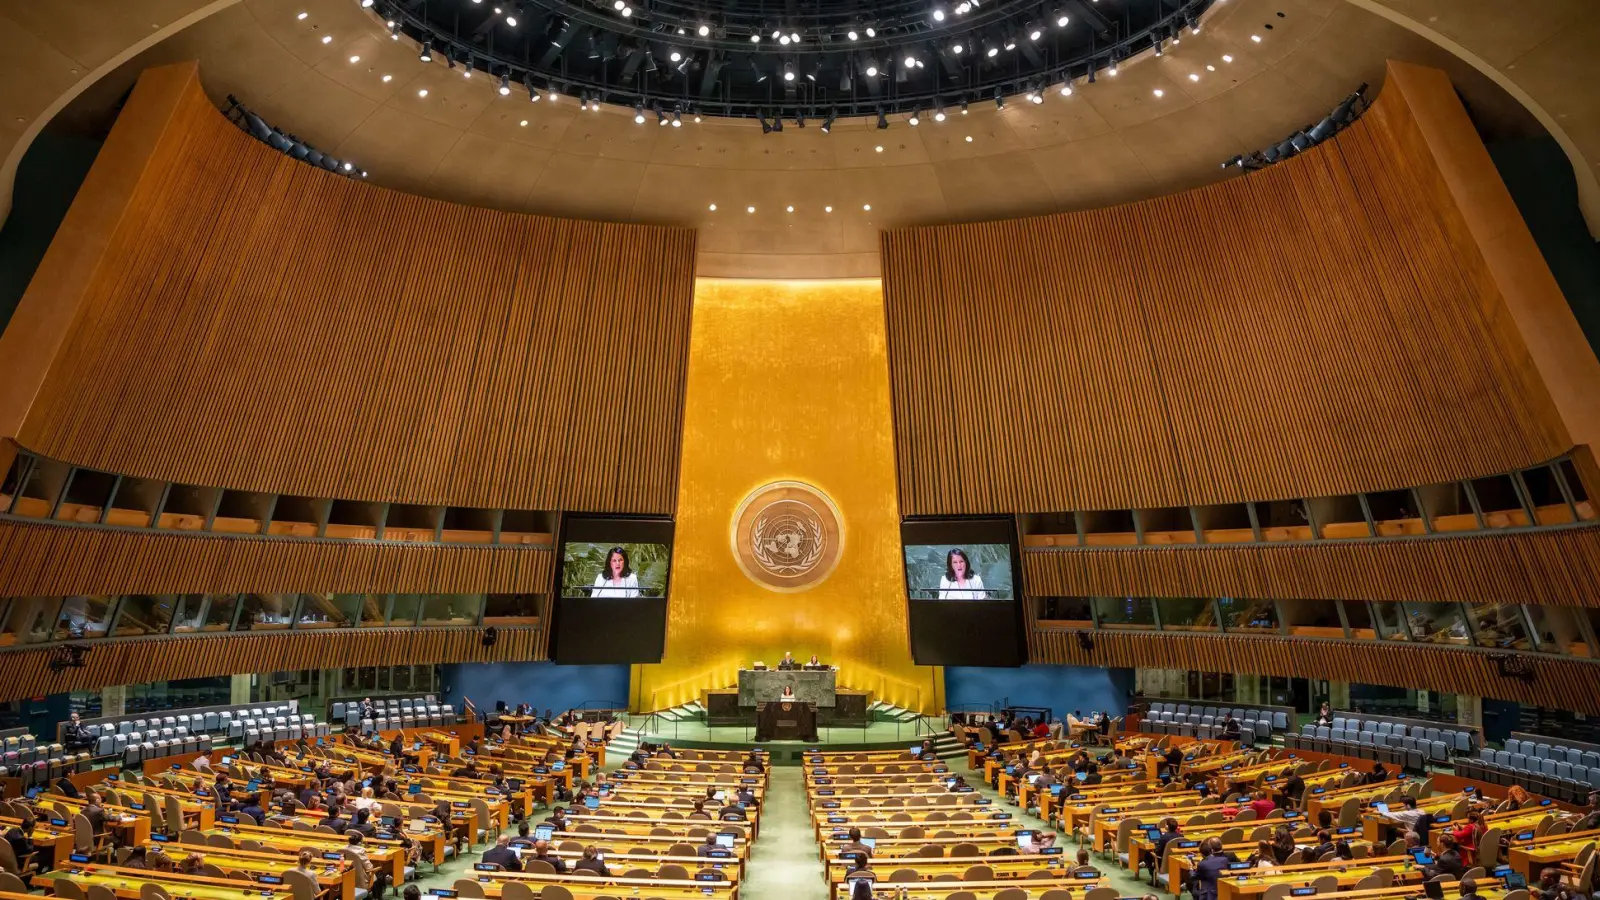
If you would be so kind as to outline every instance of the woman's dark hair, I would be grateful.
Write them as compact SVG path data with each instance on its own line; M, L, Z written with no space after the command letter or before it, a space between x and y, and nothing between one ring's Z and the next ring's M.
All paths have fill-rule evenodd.
M613 555L620 555L623 560L623 567L619 577L626 578L633 574L630 561L627 553L621 546L614 546L607 552L604 564L602 568L602 574L608 581L612 577L611 568L611 560Z
M966 571L965 577L969 579L976 573L969 555L962 548L953 548L947 552L946 565L946 578L951 581L956 581L957 577L953 569L953 560L958 554L964 563Z

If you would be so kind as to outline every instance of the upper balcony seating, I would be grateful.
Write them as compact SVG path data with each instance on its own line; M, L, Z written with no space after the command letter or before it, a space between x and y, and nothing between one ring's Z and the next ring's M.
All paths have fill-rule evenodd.
M412 728L455 725L461 720L458 711L448 704L440 704L435 695L430 694L421 697L409 698L384 697L374 700L375 715L362 719L359 702L337 702L332 705L331 720L347 727L358 728L364 733Z
M1480 738L1475 730L1432 722L1390 717L1378 717L1357 713L1341 713L1335 716L1331 726L1304 725L1298 734L1286 735L1285 746L1395 763L1411 769L1422 770L1429 764L1445 764L1453 755L1470 753Z

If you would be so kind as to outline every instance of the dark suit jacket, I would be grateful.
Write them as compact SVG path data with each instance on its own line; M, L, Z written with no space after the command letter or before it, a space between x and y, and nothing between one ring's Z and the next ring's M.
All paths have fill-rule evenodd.
M557 874L565 874L569 871L566 861L559 857L546 855L544 856L535 856L534 858L545 862L552 866Z
M602 860L594 859L580 859L574 865L574 870L585 870L595 872L602 876L610 876L610 872Z
M516 854L507 847L494 846L482 853L480 862L498 864L507 871L516 872L522 872L522 866Z
M779 670L794 670L800 667L799 661L795 660L780 660L778 667Z

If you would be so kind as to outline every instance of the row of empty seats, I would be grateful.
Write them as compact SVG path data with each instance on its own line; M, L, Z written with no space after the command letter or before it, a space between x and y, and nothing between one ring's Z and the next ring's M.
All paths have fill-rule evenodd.
M1288 728L1288 715L1282 711L1240 707L1211 707L1182 703L1154 702L1140 724L1141 732L1169 734L1192 737L1213 738L1221 734L1226 715L1230 713L1239 722L1241 739L1246 743L1254 743L1258 740L1270 740L1272 734Z
M123 765L131 767L149 760L182 754L209 751L215 743L210 735L163 738L136 734L130 735L117 735L112 738L119 748L115 754L121 756Z
M450 704L440 704L433 694L416 698L384 698L373 701L375 715L363 718L360 703L335 702L332 706L332 720L348 727L358 727L364 733L424 727L446 726L459 723L459 714Z
M1475 758L1462 758L1455 760L1458 773L1465 769L1474 772L1474 776L1494 783L1511 784L1515 783L1563 798L1579 798L1592 789L1600 789L1600 749L1585 745L1569 745L1560 740L1534 736L1508 739L1503 750L1481 749Z
M14 777L22 779L25 786L47 782L68 772L86 770L90 762L89 754L68 751L60 744L40 744L34 735L26 733L5 738L0 757L0 777Z

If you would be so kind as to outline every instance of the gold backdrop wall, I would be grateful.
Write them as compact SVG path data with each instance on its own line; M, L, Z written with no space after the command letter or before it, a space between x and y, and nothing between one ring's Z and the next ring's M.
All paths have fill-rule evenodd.
M880 283L875 280L814 282L699 280L694 297L667 644L664 663L635 668L634 708L651 711L699 698L702 691L734 685L739 667L759 658L774 664L786 649L803 658L814 652L839 668L839 685L875 692L879 699L926 711L939 707L940 673L936 668L914 666L910 656L899 539L885 326ZM742 500L754 489L775 481L801 481L823 492L836 504L844 526L843 554L828 579L806 590L784 594L766 589L745 575L731 551L730 524Z

